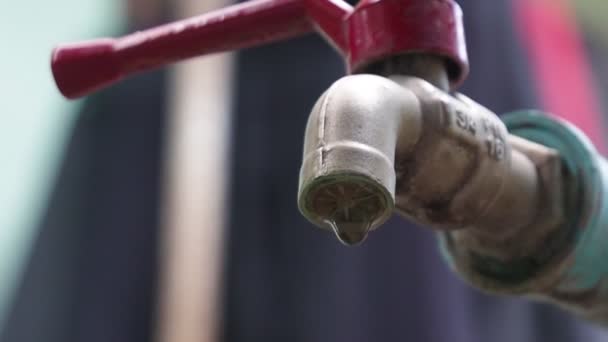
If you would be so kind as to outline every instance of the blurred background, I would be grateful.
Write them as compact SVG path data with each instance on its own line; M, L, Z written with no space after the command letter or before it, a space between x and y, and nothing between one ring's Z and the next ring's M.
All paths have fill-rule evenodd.
M268 341L608 341L608 332L551 307L512 298L489 297L470 288L450 272L439 256L432 232L395 218L359 248L344 248L333 236L312 227L297 212L296 195L304 125L314 102L345 71L340 59L322 39L314 35L233 54L218 55L139 75L81 101L65 101L55 88L49 68L50 51L57 43L127 33L228 5L224 0L58 0L51 2L1 1L0 40L5 46L0 57L0 260L0 342ZM499 113L525 108L541 108L576 123L604 151L608 93L608 2L602 0L462 0L472 73L460 91Z

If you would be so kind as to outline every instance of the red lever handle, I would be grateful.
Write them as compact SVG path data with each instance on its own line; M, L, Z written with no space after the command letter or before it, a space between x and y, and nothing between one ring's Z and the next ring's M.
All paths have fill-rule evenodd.
M468 66L460 7L452 0L361 0L355 9L342 0L252 0L192 18L115 39L102 39L60 46L54 50L52 58L52 71L59 89L68 98L80 97L115 82L132 73L148 70L167 64L196 56L251 47L281 40L317 30L344 56L349 72L358 72L370 64L389 57L410 53L429 53L446 58L452 88L457 85L466 77Z
M99 39L88 42L69 45L68 44L57 47L53 52L51 64L53 75L57 85L62 94L68 98L75 98L83 95L119 80L124 74L115 52L115 41L112 39Z
M52 53L52 71L59 90L68 98L80 97L113 83L132 73L153 69L166 64L201 55L250 47L289 38L312 31L313 27L301 0L256 0L214 11L197 17L169 24L116 39L101 39L78 43L58 46Z

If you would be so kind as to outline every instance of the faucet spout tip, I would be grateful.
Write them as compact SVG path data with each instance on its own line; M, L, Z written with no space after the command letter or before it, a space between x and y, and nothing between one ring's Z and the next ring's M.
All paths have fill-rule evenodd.
M336 236L344 245L349 246L356 246L360 244L367 238L369 231L371 227L371 222L338 223L333 221L326 221L332 228Z
M352 246L362 243L370 231L376 228L389 218L394 206L391 195L381 186L367 177L362 175L337 173L335 174L317 177L301 190L299 203L300 209L306 218L320 227L334 231L339 240L346 245Z

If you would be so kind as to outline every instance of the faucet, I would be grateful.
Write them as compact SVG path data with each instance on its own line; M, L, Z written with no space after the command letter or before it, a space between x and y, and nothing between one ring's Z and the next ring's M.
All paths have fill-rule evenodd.
M477 239L500 241L533 225L541 225L540 229L552 229L561 222L561 163L558 151L508 134L506 127L494 113L460 94L450 94L422 78L413 76L420 73L410 69L436 70L437 77L429 79L437 85L446 85L441 58L422 55L406 55L387 63L396 63L402 68L386 67L394 74L385 76L366 74L347 76L335 82L318 100L312 111L305 131L304 154L300 177L298 202L301 212L317 226L334 231L340 240L348 245L360 243L370 231L376 229L396 211L410 220L438 230L475 232Z
M467 76L468 64L460 7L452 0L361 0L354 8L341 0L254 0L124 37L61 45L53 51L51 66L58 88L68 99L84 96L133 74L192 57L265 44L317 31L343 56L349 75L334 82L313 107L305 131L303 160L299 179L298 206L303 215L316 226L334 232L345 245L357 245L395 213L435 230L448 264L468 282L488 292L524 295L558 302L591 319L608 323L605 306L608 301L608 254L604 245L608 237L608 165L580 130L568 123L536 111L517 112L501 117L455 90Z

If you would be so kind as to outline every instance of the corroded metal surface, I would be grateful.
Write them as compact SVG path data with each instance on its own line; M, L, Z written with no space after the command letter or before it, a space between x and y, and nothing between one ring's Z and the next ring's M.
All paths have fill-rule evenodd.
M357 75L340 79L323 95L313 110L306 131L304 157L300 180L299 205L304 215L321 228L334 231L343 242L350 244L361 242L370 230L376 229L395 211L414 221L438 230L444 253L455 271L472 285L489 292L524 296L556 303L590 320L608 323L608 247L608 207L605 200L608 187L608 166L582 134L569 124L536 113L522 113L507 118L507 123L516 135L509 134L504 124L491 112L462 95L450 95L419 78L408 76L381 77L372 75Z
M543 201L544 206L534 224L521 231L511 232L511 238L503 243L484 243L483 247L458 236L459 232L448 232L440 235L444 254L456 272L474 286L493 293L520 295L533 299L547 301L563 307L591 321L608 324L608 251L606 247L608 239L608 207L605 200L608 188L608 165L580 131L568 123L537 112L520 112L506 116L507 127L515 134L524 139L514 139L513 144L526 152L535 163L545 189ZM539 154L539 149L530 140L549 147L554 151L554 156ZM507 250L514 245L520 246L520 253L497 256L496 251Z
M393 210L418 223L443 231L462 230L467 233L454 234L459 243L473 246L480 253L506 260L517 259L539 245L559 222L560 210L552 210L560 200L545 183L561 184L559 160L555 151L511 136L496 115L462 95L450 95L419 78L408 76L381 77L372 75L357 75L343 78L332 85L317 103L311 114L306 131L303 163L300 176L299 206L304 215L317 225L328 230L336 229L329 223L338 210L336 203L354 203L347 195L327 190L328 187L365 189L365 197L373 198L375 204L384 203L384 207L372 204L364 210L367 224L357 221L362 230L374 230L388 218ZM514 243L527 228L526 243ZM330 202L327 198L328 191L335 195ZM541 227L531 230L531 226Z

